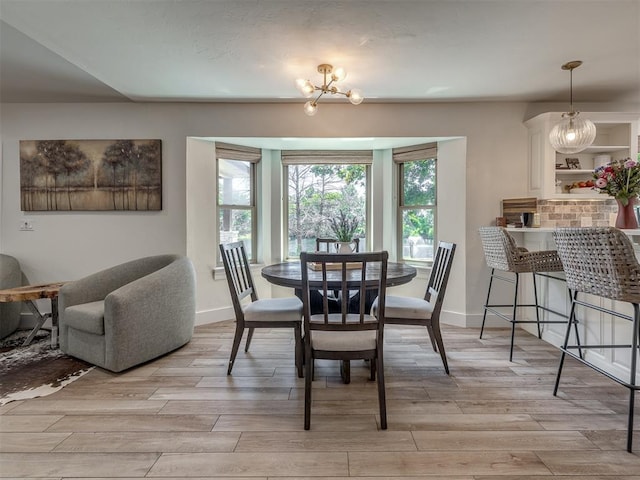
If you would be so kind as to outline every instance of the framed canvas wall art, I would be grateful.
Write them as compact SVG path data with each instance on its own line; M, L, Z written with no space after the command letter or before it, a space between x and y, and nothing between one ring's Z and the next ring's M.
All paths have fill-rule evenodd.
M20 182L21 210L26 211L155 211L162 209L162 155L161 140L20 140Z

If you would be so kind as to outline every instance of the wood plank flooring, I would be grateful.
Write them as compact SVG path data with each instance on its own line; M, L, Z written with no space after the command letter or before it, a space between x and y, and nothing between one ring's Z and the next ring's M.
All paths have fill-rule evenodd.
M272 480L415 479L427 477L451 480L640 479L640 455L625 452L628 390L571 360L565 369L558 398L551 395L560 351L525 332L518 332L513 362L508 361L509 330L490 329L480 341L477 330L443 326L451 374L447 376L423 328L387 326L385 342L385 368L387 385L388 431L378 431L377 391L363 362L353 362L351 385L341 384L337 362L317 362L310 432L303 429L304 380L296 378L293 361L293 339L289 330L256 331L249 354L239 352L232 376L225 375L234 327L232 321L197 327L192 342L169 355L118 375L97 368L58 392L43 398L13 402L0 408L0 478L125 478ZM640 453L640 435L636 431L635 448Z

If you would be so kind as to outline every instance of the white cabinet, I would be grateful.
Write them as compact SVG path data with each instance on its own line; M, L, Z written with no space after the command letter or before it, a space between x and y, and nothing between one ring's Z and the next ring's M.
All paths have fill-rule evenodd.
M629 113L593 113L585 112L580 115L593 121L596 126L596 137L592 145L578 154L562 154L554 151L548 139L549 133L553 127L561 118L561 113L552 112L539 115L525 122L529 132L528 159L528 185L529 195L544 199L554 198L571 199L598 198L605 199L605 196L587 188L569 193L567 186L593 179L593 171L598 161L610 156L611 160L622 159L629 157L635 159L638 153L638 127L640 115ZM578 168L566 168L568 163L577 164Z

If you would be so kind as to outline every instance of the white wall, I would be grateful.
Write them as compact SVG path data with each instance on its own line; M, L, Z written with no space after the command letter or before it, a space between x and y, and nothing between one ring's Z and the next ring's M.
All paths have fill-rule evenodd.
M187 245L187 227L210 228L209 219L187 217L187 188L192 192L191 178L199 175L201 180L215 182L207 165L189 165L189 183L187 179L186 153L199 151L206 162L206 146L190 140L187 146L187 137L466 137L466 145L453 143L440 153L466 147L466 178L449 179L447 188L458 189L460 203L439 206L448 215L464 218L464 225L455 227L447 240L457 242L455 287L465 299L458 314L468 322L480 316L486 284L487 274L477 232L479 226L488 224L498 215L502 198L520 196L526 189L527 130L522 123L527 105L522 103L392 104L327 104L316 117L303 116L299 103L277 104L3 104L0 115L2 148L1 215L0 243L3 252L17 257L31 282L71 280L132 258L164 252L187 253L194 248L215 252L216 245ZM34 221L35 230L30 233L17 231L24 214L20 211L18 141L32 139L93 139L160 138L163 143L163 210L159 212L30 212L26 216ZM211 298L218 302L228 298L225 282L215 282L216 290L198 289L198 311L210 309ZM261 173L270 185L278 183L273 165L270 171ZM208 275L210 258L195 265L201 275ZM193 199L188 200L202 202L201 209L210 198ZM280 233L271 231L270 237L273 242ZM206 215L215 216L212 209Z

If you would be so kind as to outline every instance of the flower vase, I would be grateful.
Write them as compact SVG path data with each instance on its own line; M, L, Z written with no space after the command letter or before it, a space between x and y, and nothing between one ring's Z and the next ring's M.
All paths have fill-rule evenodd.
M620 199L616 199L618 207L617 217L616 218L615 227L621 229L638 229L638 220L635 211L634 207L636 203L637 197L633 197L628 199L627 205L624 205Z
M351 242L338 242L338 253L353 253L353 248L352 250Z

